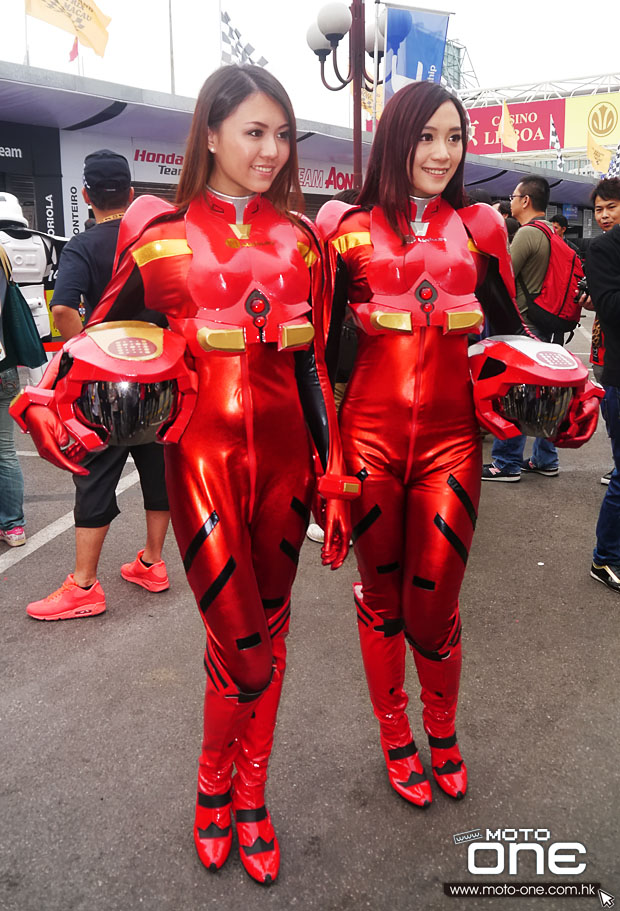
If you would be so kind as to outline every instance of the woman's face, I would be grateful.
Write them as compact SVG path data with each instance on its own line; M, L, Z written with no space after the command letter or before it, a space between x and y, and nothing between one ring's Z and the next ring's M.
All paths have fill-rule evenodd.
M289 158L290 150L289 125L283 108L267 95L258 92L249 96L222 122L217 130L208 130L208 147L214 151L213 158L214 163L209 179L209 184L214 190L230 196L243 196L268 191L272 183Z
M445 101L434 113L424 126L418 143L416 147L410 176L411 194L420 197L430 197L442 193L457 169L463 155L463 139L460 119L456 106L450 101Z

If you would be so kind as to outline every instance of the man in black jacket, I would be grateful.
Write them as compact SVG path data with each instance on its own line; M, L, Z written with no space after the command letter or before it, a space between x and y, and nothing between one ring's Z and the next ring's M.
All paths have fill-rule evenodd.
M606 349L601 382L605 388L605 397L601 406L611 443L615 468L602 504L596 529L597 538L590 575L620 594L620 223L616 222L605 234L595 239L588 248L586 264L589 291L605 340ZM620 212L620 198L616 204Z

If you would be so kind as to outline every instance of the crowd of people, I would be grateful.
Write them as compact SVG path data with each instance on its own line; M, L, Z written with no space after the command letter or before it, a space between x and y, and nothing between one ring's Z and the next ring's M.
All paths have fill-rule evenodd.
M531 340L537 334L513 275L535 295L545 271L545 237L528 224L544 217L549 196L541 177L524 178L511 196L511 213L520 226L510 247L502 209L467 198L463 178L469 125L461 102L439 85L425 82L407 85L388 102L376 131L363 187L354 205L337 199L322 207L315 225L301 214L293 109L283 86L260 66L230 66L211 74L198 96L175 206L151 196L133 200L128 163L110 149L94 152L84 162L84 197L97 224L69 242L61 257L52 313L66 342L37 387L27 387L10 408L14 417L32 436L40 454L75 477L76 566L59 589L26 609L37 620L76 619L106 610L97 568L105 536L118 511L114 490L130 452L140 473L147 526L145 547L120 571L124 578L155 593L169 587L162 549L170 515L185 571L206 630L204 720L194 824L195 849L206 868L215 872L228 860L235 826L242 865L262 885L276 881L280 848L264 795L285 666L292 586L312 509L323 532L322 561L335 570L343 564L352 540L360 578L353 588L361 650L389 783L410 804L426 808L434 797L406 712L405 667L408 648L417 670L434 784L456 801L467 792L467 771L455 730L462 656L459 596L475 527L482 480L519 478L522 470L557 475L557 454L551 441L537 439L531 459L523 461L524 436L496 443L491 466L482 466L480 432L468 363L468 342L482 332ZM178 369L189 377L172 410L156 429L157 443L102 446L114 428L75 409L69 428L58 405L79 362L81 379L102 395L119 391L104 369L119 351L118 381L135 383L146 396L170 332L184 341ZM608 260L620 262L616 230L592 245L587 267L590 295L605 343L605 409L616 465L603 506L591 574L620 592L620 544L610 532L620 500L616 338L613 320L620 284L609 278ZM562 415L587 440L596 425L596 398L586 389L581 405ZM337 382L346 386L337 414L332 388ZM608 197L601 187L594 205L609 214ZM354 356L342 343L354 326Z

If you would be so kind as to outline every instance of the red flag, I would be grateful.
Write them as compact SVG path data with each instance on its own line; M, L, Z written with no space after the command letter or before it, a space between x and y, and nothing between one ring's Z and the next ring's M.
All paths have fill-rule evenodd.
M78 54L78 38L76 37L71 50L69 57L69 61L72 62L77 58Z

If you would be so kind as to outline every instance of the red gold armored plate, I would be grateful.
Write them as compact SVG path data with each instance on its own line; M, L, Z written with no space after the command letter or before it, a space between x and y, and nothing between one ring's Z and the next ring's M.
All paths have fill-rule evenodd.
M86 333L97 345L103 351L112 357L123 360L149 360L159 357L163 351L163 329L153 324L137 321L117 321L102 324L86 329Z

